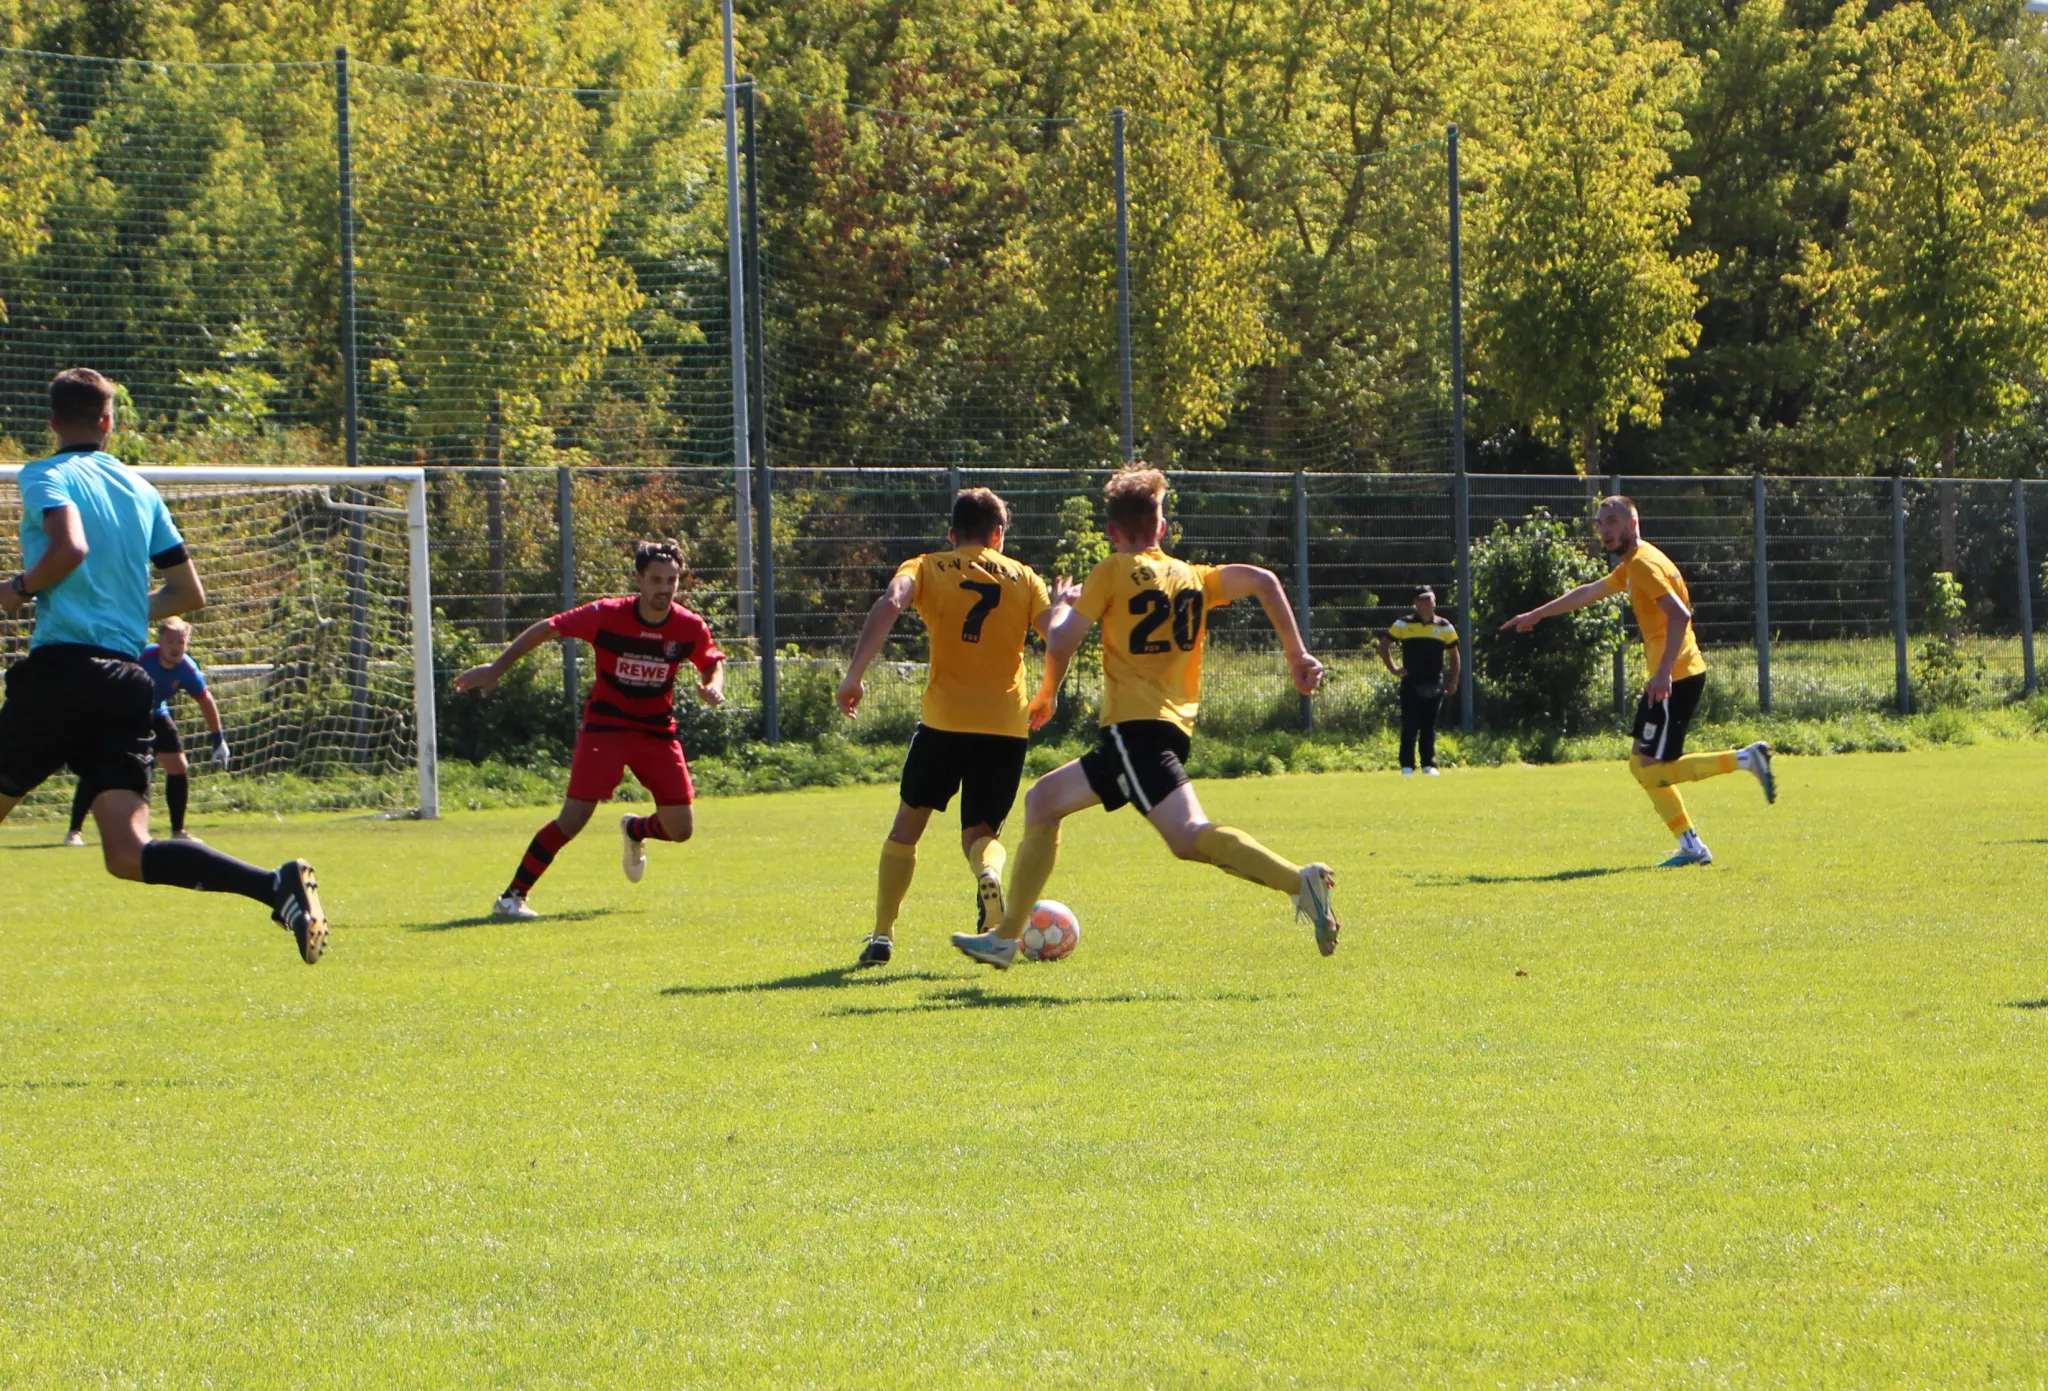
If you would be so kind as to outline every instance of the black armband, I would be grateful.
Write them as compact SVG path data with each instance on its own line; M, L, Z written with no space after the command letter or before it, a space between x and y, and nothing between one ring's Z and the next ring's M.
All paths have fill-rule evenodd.
M161 571L167 571L190 562L186 545L181 543L151 557L152 566Z

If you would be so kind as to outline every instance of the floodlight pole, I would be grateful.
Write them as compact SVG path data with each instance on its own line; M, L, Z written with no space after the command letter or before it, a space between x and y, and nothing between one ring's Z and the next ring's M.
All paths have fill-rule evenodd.
M1126 146L1126 112L1120 107L1112 111L1114 170L1118 337L1121 422L1121 458L1127 464L1135 459L1132 342L1131 327Z
M1464 618L1459 627L1459 703L1461 730L1469 735L1475 728L1474 624L1476 620L1472 593L1470 491L1466 454L1466 395L1462 318L1461 201L1459 162L1459 127L1453 123L1447 129L1449 250L1449 306L1454 532L1457 602Z
M356 291L350 82L346 46L336 46L335 57L336 135L339 251L341 264L340 351L343 385L343 419L345 462L351 468L359 465L359 419L357 393ZM346 588L349 617L349 674L353 728L360 741L370 725L368 678L370 657L365 530L361 513L350 513L346 559ZM350 489L344 494L347 502L359 504L366 500L358 490Z
M1765 477L1759 474L1753 476L1753 574L1757 660L1756 670L1759 709L1764 715L1772 712L1771 675L1771 635L1769 606L1767 502Z
M1892 561L1896 704L1900 715L1911 714L1912 705L1908 658L1908 589L1906 563L1906 517L1903 477L1893 477L1891 485L1891 505L1893 528Z
M2015 516L2015 534L2018 563L2018 608L2021 630L2023 662L2023 695L2032 695L2038 687L2032 595L2034 580L2032 572L2028 528L2026 480L2016 477L2013 484Z
M750 399L753 458L758 477L756 516L756 556L759 587L757 622L761 708L764 740L773 745L780 740L777 652L776 568L773 535L773 473L767 449L764 307L762 289L758 193L757 90L753 77L747 78L744 128L746 235L744 246L747 272L744 282L749 327Z
M734 514L737 570L737 610L741 637L754 637L754 583L750 440L748 405L745 272L741 214L741 188L733 0L723 0L724 107L730 361L731 365L734 475Z

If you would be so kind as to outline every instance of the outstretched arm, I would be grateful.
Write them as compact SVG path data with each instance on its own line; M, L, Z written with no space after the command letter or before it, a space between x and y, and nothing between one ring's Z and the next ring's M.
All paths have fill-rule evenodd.
M458 675L454 681L455 690L464 692L474 690L488 691L494 688L510 668L525 656L556 636L551 620L541 620L522 632L494 661L470 669Z
M1501 625L1502 631L1512 628L1520 632L1528 632L1542 620L1579 609L1608 596L1610 592L1607 580L1603 578L1582 585L1536 608L1511 618Z
M1051 606L1039 618L1035 626L1047 642L1046 658L1039 688L1027 708L1028 727L1033 730L1042 729L1056 710L1058 692L1092 621L1071 607L1081 592L1068 576L1059 576L1050 589Z
M914 586L913 577L900 575L892 579L871 608L864 624L846 674L836 694L837 704L846 718L854 718L864 693L864 674L884 645L896 621L910 604Z
M1302 695L1314 694L1324 674L1323 664L1310 654L1279 579L1272 571L1253 565L1232 564L1219 567L1218 576L1225 599L1232 602L1247 596L1255 596L1281 639L1294 683Z

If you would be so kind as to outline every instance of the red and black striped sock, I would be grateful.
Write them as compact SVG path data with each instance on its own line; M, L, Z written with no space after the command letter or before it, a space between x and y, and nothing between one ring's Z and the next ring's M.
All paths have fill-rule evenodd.
M523 899L527 896L535 882L544 874L561 848L572 838L563 832L555 821L550 820L533 837L507 890L507 895Z
M667 841L671 838L662 824L658 815L631 816L626 823L626 832L632 839Z

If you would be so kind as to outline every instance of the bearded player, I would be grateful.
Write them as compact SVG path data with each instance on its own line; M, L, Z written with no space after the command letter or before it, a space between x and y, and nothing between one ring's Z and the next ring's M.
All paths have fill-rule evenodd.
M711 706L724 703L724 658L703 618L674 602L684 571L681 544L674 540L642 540L634 547L638 594L596 601L538 622L519 635L495 661L467 670L454 680L457 691L489 691L517 661L549 640L577 639L592 645L596 670L573 755L568 791L560 814L535 834L491 916L499 920L528 921L541 916L526 903L529 892L563 847L587 825L598 803L611 798L628 768L655 800L655 814L621 817L624 875L638 883L645 873L647 839L682 842L693 835L693 785L674 719L674 680L686 662L699 672L698 696Z
M943 812L956 792L960 795L961 845L976 879L978 930L993 930L1004 918L1001 876L1006 856L998 837L1017 796L1029 740L1023 654L1028 631L1047 635L1073 595L1068 588L1053 596L1033 569L1002 554L1010 508L989 488L960 491L953 504L948 549L905 560L871 609L836 699L844 715L853 719L864 694L864 675L904 610L915 605L928 630L930 657L919 725L912 736L900 781L900 806L879 860L876 922L856 964L881 965L891 960L893 926L914 874L918 843L934 810Z
M1508 620L1502 627L1526 633L1544 620L1626 592L1644 640L1651 674L1636 711L1630 769L1678 840L1676 851L1659 865L1660 869L1712 864L1713 856L1698 834L1676 786L1743 770L1757 777L1768 802L1775 802L1776 790L1769 744L1760 741L1744 748L1686 754L1686 736L1705 689L1707 666L1695 637L1689 590L1679 570L1664 552L1641 539L1637 507L1628 497L1617 495L1602 500L1593 523L1601 544L1618 559L1611 573Z
M1295 865L1238 829L1210 822L1185 771L1198 704L1208 611L1245 597L1256 597L1282 641L1294 685L1304 696L1317 690L1323 665L1309 653L1283 589L1273 572L1253 565L1196 566L1164 553L1166 479L1158 470L1132 465L1113 475L1105 488L1108 537L1115 553L1092 570L1070 612L1052 630L1042 682L1027 711L1031 728L1041 728L1053 713L1060 683L1090 625L1102 624L1103 689L1099 746L1038 780L1025 798L1026 829L1015 859L1003 923L993 932L954 935L954 946L973 959L1003 970L1016 959L1022 931L1055 866L1063 818L1098 804L1111 811L1132 804L1147 818L1179 859L1203 862L1292 897L1298 915L1310 920L1322 955L1335 953L1340 927L1330 903L1334 877L1327 864Z

